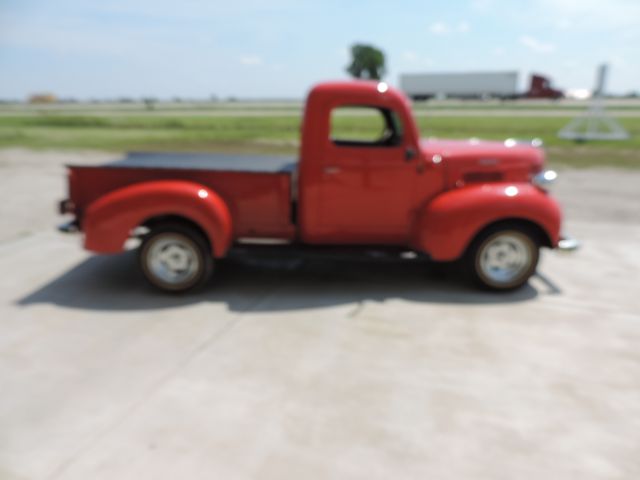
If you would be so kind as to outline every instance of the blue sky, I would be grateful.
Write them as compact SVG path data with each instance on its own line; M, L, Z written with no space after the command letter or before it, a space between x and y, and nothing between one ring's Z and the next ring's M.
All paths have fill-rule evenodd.
M206 98L214 94L218 96L299 98L318 80L346 78L344 69L348 62L348 47L355 42L373 43L386 53L388 68L387 81L397 85L399 73L428 71L519 70L522 85L530 71L548 73L561 88L592 87L596 65L606 60L612 67L609 90L622 93L640 88L640 0L450 0L446 3L426 0L389 1L373 0L296 0L177 0L0 0L0 98L24 98L30 93L44 91L83 99L126 96L141 96Z

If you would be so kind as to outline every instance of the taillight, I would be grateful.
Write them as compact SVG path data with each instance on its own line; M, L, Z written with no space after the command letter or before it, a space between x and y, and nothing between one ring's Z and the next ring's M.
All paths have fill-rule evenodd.
M75 205L70 199L66 199L59 202L58 209L60 214L71 214L75 213Z

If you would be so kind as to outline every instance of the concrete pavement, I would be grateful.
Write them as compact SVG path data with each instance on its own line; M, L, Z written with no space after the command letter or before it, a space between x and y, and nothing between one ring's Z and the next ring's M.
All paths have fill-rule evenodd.
M138 479L142 478L307 479L635 479L640 477L640 238L640 173L599 170L562 172L558 195L566 206L568 231L584 240L584 248L573 257L545 251L538 275L525 289L506 295L476 292L451 280L431 276L419 265L225 263L207 290L188 296L167 296L148 289L135 268L135 256L95 257L81 251L78 238L61 236L51 229L57 220L51 206L63 193L63 161L103 161L105 154L65 154L0 150L2 201L0 205L0 388L0 479Z

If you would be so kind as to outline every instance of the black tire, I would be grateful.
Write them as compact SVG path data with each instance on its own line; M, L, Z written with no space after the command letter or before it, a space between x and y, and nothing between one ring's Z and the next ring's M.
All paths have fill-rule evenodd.
M168 223L155 226L144 238L139 250L139 264L142 272L147 281L154 287L163 291L177 293L184 292L202 287L209 279L213 271L214 263L209 244L204 236L197 230L188 226L177 223Z
M466 274L475 285L485 289L497 291L508 291L517 289L526 284L531 276L535 273L539 259L540 241L534 230L518 224L503 224L488 228L480 233L470 245L463 259L463 267Z

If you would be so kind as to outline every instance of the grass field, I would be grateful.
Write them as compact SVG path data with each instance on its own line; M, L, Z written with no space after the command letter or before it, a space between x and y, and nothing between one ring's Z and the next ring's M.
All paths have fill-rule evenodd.
M228 151L282 153L293 153L297 151L300 127L300 118L297 112L274 115L268 111L253 115L213 115L172 112L149 112L144 115L113 111L106 115L99 112L58 111L20 112L4 111L0 117L0 147L21 147L41 149L97 149L113 151L134 150ZM566 116L438 116L418 115L417 120L423 137L502 139L511 137L520 139L541 138L548 148L550 164L580 167L585 166L640 167L640 116L620 117L620 121L633 137L629 140L617 142L594 142L582 144L557 139L557 131L569 121L575 113L568 111ZM337 119L339 130L365 135L379 128L375 118L359 116L342 116Z

